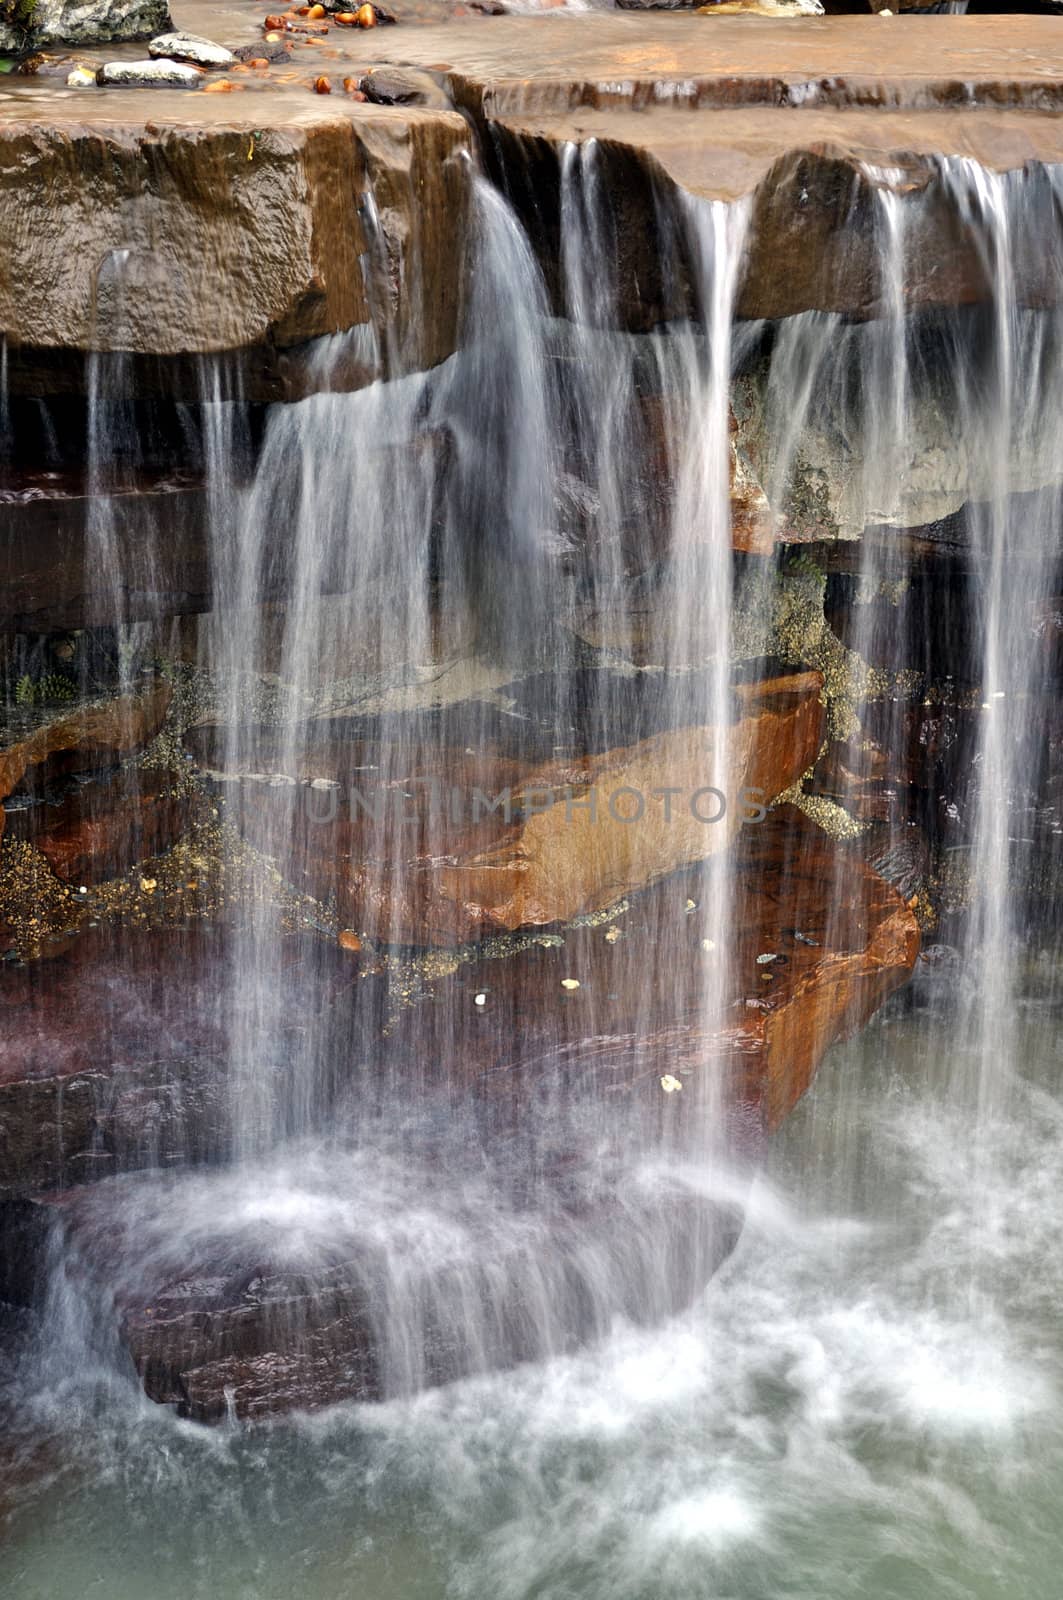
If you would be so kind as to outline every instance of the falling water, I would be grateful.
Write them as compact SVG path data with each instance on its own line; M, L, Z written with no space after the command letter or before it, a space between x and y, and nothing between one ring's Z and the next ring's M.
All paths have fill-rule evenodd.
M213 606L197 665L213 697L188 732L231 832L262 866L279 862L295 896L232 908L215 977L229 1072L225 1165L108 1179L77 1200L88 1266L97 1250L120 1308L157 1283L169 1304L217 1277L266 1292L288 1342L267 1377L303 1399L370 1394L386 1402L272 1430L201 1434L138 1397L116 1345L112 1309L73 1254L52 1262L48 1383L18 1402L44 1432L76 1414L77 1439L39 1523L16 1516L16 1595L77 1593L84 1562L118 1567L113 1594L276 1593L471 1596L842 1595L856 1578L871 1594L923 1596L927 1571L943 1573L940 1593L1050 1595L1055 1566L1037 1542L1063 1476L1055 1395L1063 1373L1054 1316L1059 1129L1049 1026L1023 1000L1023 913L1013 881L1044 768L1036 710L1049 687L1032 621L1054 590L1063 460L1052 427L1063 398L1058 313L1019 307L1015 250L1044 218L1044 175L996 178L965 162L944 165L938 181L982 250L985 304L957 311L907 309L913 247L894 173L873 173L878 299L867 322L810 312L773 327L734 329L749 214L740 205L662 202L661 233L694 265L691 316L641 334L620 332L614 219L594 144L566 149L561 180L562 249L556 295L507 199L479 178L463 349L439 370L347 390L352 340L321 344L304 399L270 408L257 448L237 382L206 363L199 410L210 514ZM629 1111L606 1060L570 1084L565 1028L506 976L518 956L558 994L567 954L615 929L603 921L485 953L450 942L447 990L402 936L422 861L446 857L455 836L448 802L418 807L411 841L392 803L438 775L573 761L684 718L714 730L704 782L731 790L732 649L742 607L754 606L758 652L787 645L768 610L806 588L821 605L833 572L786 568L793 552L733 575L729 445L732 409L762 417L760 470L776 532L827 562L867 531L848 569L861 603L847 642L819 637L833 695L828 740L857 742L875 711L892 755L913 686L896 660L874 668L875 604L906 555L916 505L963 517L970 533L972 784L962 848L972 900L962 932L961 1016L888 1014L825 1067L818 1098L796 1112L751 1200L740 1151L725 1165L711 1074ZM682 916L696 913L701 1034L719 1023L736 925L734 872L719 864L683 881ZM104 490L125 386L101 359L90 380L91 549L116 594L127 584ZM637 1045L685 959L672 913L654 912L619 967ZM479 1029L536 1043L535 1082L498 1070L482 1099L470 1093ZM324 1285L351 1336L339 1382L305 1307ZM806 495L831 451L847 461L828 542ZM364 868L356 903L314 875L347 851ZM662 619L646 659L624 601L633 593ZM386 799L349 833L346 806L363 791ZM160 1562L147 1574L140 1530L162 1522ZM609 1012L589 993L586 1036L606 1035ZM738 1254L699 1297L746 1211ZM940 1295L942 1281L979 1283L979 1302ZM673 1100L696 1107L676 1139ZM179 1538L158 1508L183 1507Z

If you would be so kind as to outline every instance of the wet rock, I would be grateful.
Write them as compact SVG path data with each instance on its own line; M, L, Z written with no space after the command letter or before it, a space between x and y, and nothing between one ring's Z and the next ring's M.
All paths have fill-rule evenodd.
M207 539L208 502L202 483L148 471L104 495L96 495L80 473L30 474L0 490L0 629L33 633L178 615L209 607L210 563ZM89 557L88 525L94 513L106 517L113 551L113 569L123 575L119 590Z
M911 969L918 943L914 921L894 890L787 808L741 835L721 1014L706 1020L707 963L724 955L710 870L678 874L638 898L611 920L569 929L504 956L459 964L394 1019L375 1048L374 1065L347 1093L361 1136L353 1150L343 1145L343 1098L331 1122L338 1149L293 1151L284 1165L167 1184L135 1177L58 1197L43 1207L65 1236L68 1269L91 1301L106 1300L149 1396L203 1422L391 1395L563 1350L604 1334L615 1315L650 1321L689 1305L738 1238L743 1185L766 1139L805 1090L826 1047L861 1026ZM701 1192L681 1175L710 1149L721 1151L733 1175L728 1198ZM296 1223L292 1231L273 1203L278 1192ZM585 1158L588 1118L595 1131L592 1162ZM327 1228L311 1223L328 1196Z
M21 966L0 965L0 1002L5 1020L0 1045L0 1196L24 1195L132 1169L214 1161L231 1153L233 1115L232 1030L255 1011L253 997L229 992L230 935L224 929L201 927L153 932L109 928L89 929L49 956ZM314 1029L339 1028L345 1046L322 1052L319 1072L308 1067L324 1113L337 1067L360 1036L350 1007L368 1005L373 981L357 979L357 957L294 938L284 945L276 982L292 986L283 1038L268 1044L261 1071L278 1070ZM313 1023L302 1011L313 1007Z
M190 809L188 797L178 785L177 774L132 768L101 780L73 784L64 797L8 812L6 835L35 845L60 881L77 885L95 885L124 872L134 864L170 848L185 827Z
M721 913L711 885L719 864L674 875L636 898L627 910L500 959L475 961L433 988L429 998L398 1019L390 1046L401 1060L416 1046L429 1060L446 1058L462 1084L487 1098L504 1124L520 1115L552 1068L590 1095L631 1101L641 1131L680 1145L704 1136L704 1103L695 1091L711 1078L732 1149L742 1146L742 1128L775 1129L807 1088L825 1048L861 1028L887 996L906 981L920 945L915 919L899 893L868 865L859 847L838 845L788 805L743 828L734 848L734 895L726 935L712 920ZM726 963L721 1020L706 1017L705 1002L713 961ZM679 1077L682 1093L661 1093L660 1077ZM486 1006L472 1006L478 993L486 994Z
M18 23L0 20L0 51L13 51L23 48L28 39L35 44L64 42L85 45L107 44L148 38L171 23L167 0L34 0Z
M101 86L199 88L203 82L202 69L180 61L147 59L140 61L122 61L107 63L100 68L97 74L97 81Z
M457 741L446 721L426 727L419 740L395 727L396 740L345 742L341 726L330 751L327 724L318 729L319 750L305 746L300 767L284 789L272 784L237 792L240 824L260 848L278 856L287 875L321 899L335 895L343 925L392 943L449 944L495 932L558 922L600 908L682 866L727 848L747 814L785 789L813 760L823 733L819 675L808 673L737 686L725 768L712 787L719 739L712 727L675 725L621 748L563 753L555 747L535 762L496 719L497 743ZM288 753L254 740L247 750L247 771L267 770Z
M303 89L299 112L263 127L253 109L234 122L227 98L195 97L195 114L170 100L149 122L115 89L97 103L116 107L88 129L81 96L57 101L45 123L35 114L7 118L0 132L0 322L7 330L9 384L36 394L85 386L88 375L73 353L116 349L131 352L123 370L123 390L202 400L202 368L186 357L212 352L245 353L244 395L282 398L303 375L296 347L330 332L375 328L401 368L430 369L455 347L460 309L453 251L434 248L431 230L444 227L447 240L462 239L470 173L457 154L469 146L470 132L461 116L419 109L307 108ZM353 338L349 382L364 385L379 374L370 341ZM48 226L36 226L29 194L48 194ZM127 231L131 206L139 219L134 238Z
M264 40L253 45L240 46L233 53L235 60L239 62L252 62L258 60L263 60L270 63L291 61L291 53L287 44L282 40Z
M237 58L232 52L208 39L198 35L180 31L160 35L149 42L148 52L151 57L187 62L206 68L231 66Z
M19 788L39 792L53 779L77 772L89 772L113 765L116 760L141 748L159 730L171 700L171 687L160 681L143 694L117 696L113 700L86 706L38 726L0 747L0 801Z
M409 104L444 110L452 109L452 101L431 73L411 68L378 66L359 80L358 86L370 102L384 105Z

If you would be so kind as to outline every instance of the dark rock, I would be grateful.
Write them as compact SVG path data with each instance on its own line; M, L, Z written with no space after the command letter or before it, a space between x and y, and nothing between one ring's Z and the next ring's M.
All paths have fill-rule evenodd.
M443 110L453 109L452 102L435 76L425 71L411 68L378 66L359 80L358 86L370 102L383 105L417 105Z
M65 795L53 804L47 800L8 813L6 835L32 844L44 856L55 875L64 882L77 885L94 885L121 874L138 862L167 850L185 828L190 809L187 794L177 785L177 775L163 771L130 769L94 781L73 784Z
M232 1152L231 1033L254 999L229 992L232 934L201 926L153 933L115 928L88 929L52 956L22 966L0 965L0 996L5 1022L0 1044L0 1195L18 1196L132 1169L216 1160ZM340 1027L349 1048L363 1027L370 1035L380 1022L369 1018L373 981L357 979L357 960L321 942L294 939L284 945L276 981L300 999L287 1016L285 1037L269 1043L279 1062L290 1060L310 1025L301 1008L310 1007L321 1026ZM322 1051L313 1089L327 1106L341 1050Z

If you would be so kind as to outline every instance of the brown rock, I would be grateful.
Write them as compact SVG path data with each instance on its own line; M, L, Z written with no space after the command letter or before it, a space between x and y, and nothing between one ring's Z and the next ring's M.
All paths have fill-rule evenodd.
M435 251L428 230L445 222L447 240L461 237L468 190L467 166L452 158L469 146L469 131L461 116L410 109L403 114L332 109L276 117L249 111L237 127L227 100L196 97L196 112L172 106L145 126L141 100L119 88L109 93L107 119L87 123L81 98L56 103L45 123L34 115L6 121L0 134L0 322L7 330L11 392L84 386L84 366L65 355L57 364L48 353L122 349L133 354L123 382L157 387L160 371L137 357L172 357L163 380L170 394L200 399L201 375L187 357L213 352L255 352L246 367L247 396L284 395L289 365L281 352L316 337L380 320L378 332L409 368L430 368L454 349L459 311L452 250ZM350 198L372 192L384 238L370 243ZM35 217L33 197L47 194L48 217ZM119 264L112 245L118 235L131 246ZM378 282L377 263L386 261L396 279ZM132 237L126 219L132 204L139 220Z
M103 703L81 708L41 726L0 749L0 800L20 786L42 788L52 778L73 772L94 770L113 764L119 757L131 754L145 744L159 729L168 709L172 690L166 682L159 682L143 695L124 695Z
M184 829L189 813L189 800L175 785L177 774L136 769L123 771L106 780L77 785L57 804L43 803L11 813L7 824L7 835L33 844L44 856L55 875L65 883L94 885L121 874L138 862L167 850Z
M216 1160L230 1153L233 1109L230 1083L232 1006L240 1003L229 991L231 953L226 930L199 926L151 933L112 927L87 930L49 957L20 966L0 965L0 1006L5 1020L0 1042L0 1197L24 1195L132 1169ZM282 947L277 982L291 987L292 1003L286 1010L286 1038L278 1042L278 1060L290 1059L306 1034L305 1006L312 1008L320 1026L339 1029L336 1060L355 1047L363 1026L369 1037L380 1026L376 1012L355 1024L351 1006L373 1010L373 979L358 979L358 957L322 942L293 939ZM329 1066L314 1080L324 1113L329 1102Z
M292 880L323 899L334 893L345 926L391 943L450 944L492 933L562 921L609 905L674 870L726 848L753 805L773 799L811 764L823 733L819 674L804 673L736 687L735 720L729 730L724 816L712 785L717 738L711 727L675 725L621 749L547 756L534 762L519 748L457 742L445 723L432 725L435 738L398 737L395 746L362 741L324 755L305 745L295 788L262 787L241 797L240 823L260 847L277 854ZM261 743L248 752L249 771L273 770L268 748ZM305 782L315 779L344 786L321 799ZM410 792L425 798L414 817L404 800ZM327 752L326 724L318 732ZM510 790L509 807L497 797ZM412 820L396 824L400 810ZM368 774L357 785L351 773Z

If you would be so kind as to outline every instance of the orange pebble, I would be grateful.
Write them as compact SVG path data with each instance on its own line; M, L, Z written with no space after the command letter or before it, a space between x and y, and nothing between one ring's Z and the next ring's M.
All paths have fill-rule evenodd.
M279 32L283 33L287 26L285 19L282 16L272 15L266 17L262 27L268 32Z
M369 28L377 25L377 17L374 7L368 3L363 5L355 12L356 24L362 28Z
M313 4L308 9L306 13L309 19L314 20L320 19L326 15L326 8L320 4Z
M213 80L205 84L202 92L232 92L234 86L228 81L223 79L221 80Z
M357 101L363 102L367 102L367 96L360 90L357 79L353 77L348 77L343 80L343 87L346 93Z
M265 40L270 43L283 42L284 38L284 34L277 32L270 32L265 35Z
M315 81L313 86L316 93L321 94L328 94L332 92L330 80L325 76L319 76Z
M362 942L359 936L351 930L345 929L339 933L338 940L340 947L346 950L356 952L362 950Z

